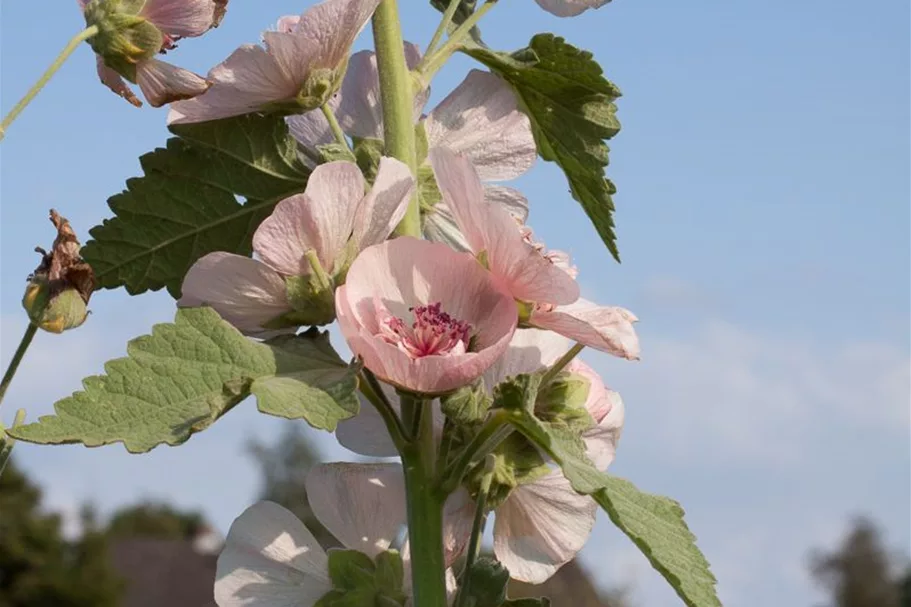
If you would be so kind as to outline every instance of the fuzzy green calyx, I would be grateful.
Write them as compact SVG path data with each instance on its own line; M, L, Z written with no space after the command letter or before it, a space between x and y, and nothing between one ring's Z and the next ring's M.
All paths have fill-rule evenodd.
M287 115L298 114L316 110L328 102L341 86L347 65L344 65L336 69L328 68L318 68L310 72L294 97L268 104L263 107L264 111Z
M79 292L71 287L55 293L55 290L46 277L37 277L28 283L22 302L31 322L43 330L53 333L61 333L67 330L81 326L85 321L88 315L87 304Z
M364 554L355 550L333 549L328 552L328 572L334 588L316 602L315 607L402 607L408 601L403 589L404 567L400 554L393 549L378 554L375 560Z
M92 0L85 8L84 14L87 26L98 28L98 33L87 41L95 52L103 58L106 65L132 82L136 81L136 63L155 57L166 45L166 37L156 26L139 14L145 2L144 0Z
M547 474L550 470L537 448L519 433L513 433L504 440L492 454L493 463L492 480L487 501L488 508L495 509L507 499L512 490L524 484L531 483ZM481 480L485 472L483 462L469 472L466 481L470 494L477 494Z
M563 427L575 433L580 434L594 425L594 421L585 406L589 395L591 386L589 380L580 374L564 372L538 391L534 412L537 418L550 424Z

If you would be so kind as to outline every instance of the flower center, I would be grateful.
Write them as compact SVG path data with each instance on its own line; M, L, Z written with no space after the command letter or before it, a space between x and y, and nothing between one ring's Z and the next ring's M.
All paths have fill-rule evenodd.
M440 301L428 305L411 308L415 319L410 327L400 318L390 315L380 322L381 332L379 336L388 343L395 345L414 359L434 355L462 354L468 350L471 327L469 323L454 318L442 311Z

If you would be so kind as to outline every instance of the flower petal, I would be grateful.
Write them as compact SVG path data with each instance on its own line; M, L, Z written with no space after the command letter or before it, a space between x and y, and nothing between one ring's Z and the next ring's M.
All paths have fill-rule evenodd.
M579 15L590 8L598 8L610 2L610 0L535 0L539 5L547 11L559 17L567 17Z
M168 124L175 124L207 121L241 115L257 111L266 104L291 98L297 94L299 84L291 80L271 56L262 47L246 44L237 49L222 63L210 70L207 79L212 85L205 93L192 99L173 103L168 118Z
M353 238L358 250L383 242L392 232L405 215L415 186L415 181L408 166L396 159L384 156L380 160L377 176L370 191L360 204L354 221Z
M275 503L263 501L248 508L231 526L217 564L214 598L220 607L309 607L332 588L328 575L328 561L326 555L310 532L291 512Z
M509 187L502 186L484 185L485 202L503 207L514 217L523 224L527 221L528 217L529 203L523 194L517 190Z
M371 51L361 51L351 56L341 91L341 102L338 112L338 118L341 126L347 134L361 138L383 139L383 119L380 95L378 71L375 53ZM404 48L407 66L411 69L415 68L422 58L418 46L405 41ZM430 92L428 88L415 95L413 114L415 122L419 119Z
M318 54L313 58L312 69L324 68L337 69L347 58L351 47L381 0L326 0L311 7L304 12L294 34L303 39L305 48L315 49Z
M276 29L278 32L291 33L296 30L300 20L300 15L287 15L279 18L277 22Z
M185 276L182 287L182 296L177 303L181 307L211 306L225 319L245 334L256 335L265 332L264 324L291 310L287 300L285 284L281 277L265 264L249 258L224 252L215 252L207 255L196 261Z
M567 367L568 371L582 376L588 380L590 387L585 405L597 425L586 431L582 436L586 446L586 453L599 470L605 470L613 460L623 427L625 414L623 402L618 393L607 388L599 375L587 364L576 358Z
M443 201L439 201L424 217L423 231L426 238L433 241L445 243L459 251L469 251L468 243L458 226L448 205ZM500 205L519 221L524 223L528 216L528 202L522 194L516 190L508 187L484 185L485 201L491 204Z
M101 82L116 94L122 97L136 107L141 107L142 103L130 88L118 72L106 66L103 59L100 55L96 55L96 61L98 74Z
M492 73L473 69L461 84L430 113L425 122L429 148L444 147L471 160L482 180L496 181L513 179L526 172L533 164L537 154L529 118L519 110L515 94L507 83Z
M373 457L394 457L399 456L397 450L390 437L382 418L373 405L361 397L359 413L352 418L339 422L336 431L336 438L343 447L358 454ZM398 403L393 388L382 385L387 396L391 393L394 399L390 399L394 406Z
M329 124L323 112L318 109L312 111L287 117L285 120L291 134L311 155L318 156L318 147L335 142L335 137ZM335 112L339 106L340 96L334 95L327 104ZM312 169L317 165L306 155L302 158Z
M346 548L357 550L373 557L389 548L406 522L406 507L404 482L401 464L373 464L329 463L316 466L310 470L306 480L306 489L311 508L318 519Z
M209 85L205 79L189 71L166 62L154 59L141 62L137 67L137 83L146 99L152 107L160 107L168 103L180 100L191 99L204 93L208 89Z
M554 331L585 345L613 355L633 360L638 359L640 351L639 342L633 324L637 319L631 312L619 307L601 306L581 298L571 304L557 307L551 311L544 309L533 311L529 321L533 326Z
M533 329L519 329L515 332L506 352L484 375L485 385L490 390L508 377L525 373L532 373L552 364L561 356L568 351L571 343L567 338L552 332Z
M472 251L476 254L486 251L490 270L506 284L514 297L523 301L556 303L570 303L578 299L579 289L575 280L542 256L535 248L524 240L515 220L504 208L485 202L483 189L477 173L469 160L443 148L433 148L429 154L439 188Z
M595 522L597 506L592 498L575 492L560 470L555 470L531 484L521 486L513 491L505 502L497 509L494 530L494 550L497 557L508 569L512 578L529 583L538 584L544 582L564 564L572 559L587 541Z
M147 0L139 13L164 33L170 36L187 37L200 36L214 26L216 11L216 3L212 0Z

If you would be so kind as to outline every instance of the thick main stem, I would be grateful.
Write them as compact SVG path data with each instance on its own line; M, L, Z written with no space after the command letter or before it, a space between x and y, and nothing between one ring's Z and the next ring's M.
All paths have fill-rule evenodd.
M420 419L418 434L404 449L402 455L406 492L408 530L410 547L413 589L413 604L418 607L444 607L446 603L445 564L442 533L444 496L435 490L435 439L433 435L433 417L430 410L431 402L422 400L402 398L403 410L412 409L404 415L406 420ZM426 409L418 415L413 410L418 407Z
M42 75L36 83L16 105L9 112L0 123L0 141L4 138L6 131L10 125L36 96L82 42L96 35L100 29L94 25L87 28L72 38L51 65Z
M37 325L33 323L29 323L17 349L0 383L0 403L2 403L6 392L20 364L38 329Z
M402 161L410 167L413 175L417 175L417 167L413 115L413 96L410 73L406 64L397 0L383 0L375 11L372 22L383 110L385 153ZM396 230L396 234L421 237L419 202L416 193L409 204L408 211Z

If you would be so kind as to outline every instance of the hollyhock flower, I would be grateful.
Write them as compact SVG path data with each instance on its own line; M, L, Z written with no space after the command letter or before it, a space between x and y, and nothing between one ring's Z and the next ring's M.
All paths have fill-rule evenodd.
M218 25L225 11L227 0L148 0L143 3L125 3L118 0L79 0L88 26L97 26L101 31L87 41L96 53L97 68L100 80L113 91L137 107L143 105L126 82L136 83L151 106L158 107L176 100L192 98L206 91L208 84L205 79L189 71L153 58L173 48L180 38L199 36Z
M384 241L405 214L414 184L409 168L398 160L384 157L380 162L377 178L369 193L365 195L365 179L354 163L339 161L320 165L311 174L304 192L279 201L270 217L262 222L253 236L253 248L260 260L224 252L213 252L198 260L190 269L184 279L179 307L210 305L229 322L248 335L263 335L277 328L307 324L326 324L334 318L332 291L334 283L341 282L353 255L364 248ZM321 298L316 302L303 298L288 280L303 276L311 280Z
M219 607L311 607L333 588L328 569L328 556L307 528L293 513L273 502L261 501L248 508L231 526L217 564L214 598ZM373 558L390 547L402 527L398 512L405 512L404 494L397 484L392 491L383 483L394 482L389 475L369 475L365 471L357 476L369 480L369 485L358 484L342 487L335 485L337 501L328 510L321 505L314 508L315 514L336 536L346 548L357 550ZM455 590L455 579L451 572L447 570L447 585L450 592ZM404 588L407 594L410 589L410 579L405 573ZM343 519L350 527L339 528L336 523ZM406 573L408 554L402 554ZM329 512L330 518L322 519Z
M434 394L454 390L474 380L487 370L506 349L517 324L517 312L512 299L499 283L468 254L457 252L445 245L406 237L401 237L366 249L356 259L349 269L346 284L336 291L336 309L341 330L352 352L363 358L364 364L382 380L410 391Z
M539 5L547 11L559 17L566 17L575 16L580 14L591 8L596 9L607 4L611 0L535 0Z
M263 33L265 48L255 45L243 45L207 75L212 87L203 95L172 106L168 119L169 124L199 122L270 110L292 113L312 110L324 104L340 86L351 46L381 0L326 0L307 9L297 20L286 17L279 21L278 30Z
M579 287L575 280L575 269L570 266L565 253L549 253L532 238L531 231L517 223L516 219L499 206L486 201L478 173L469 160L441 147L430 151L431 161L440 191L471 251L478 256L523 306L523 322L530 326L550 329L587 346L625 358L636 359L639 352L638 340L632 324L637 318L622 308L598 306L579 297Z
M423 127L428 149L443 147L468 156L486 183L485 194L488 201L500 204L512 214L524 221L529 204L522 194L511 188L489 183L511 180L526 172L533 165L537 153L528 117L520 111L515 94L506 82L490 72L472 70L461 84L423 119L421 114L429 94L429 89L420 90L415 96L413 115L416 124ZM371 51L362 51L352 56L340 93L333 101L341 127L347 135L364 139L383 139L383 118L375 54ZM287 118L290 131L312 156L318 146L333 142L334 138L322 113L315 111ZM429 239L447 243L460 250L467 250L467 245L454 225L451 213L444 202L437 202L430 208L425 208L424 232ZM414 68L422 58L417 46L406 42L405 53L409 67ZM419 173L430 172L429 160L419 157L422 164Z

